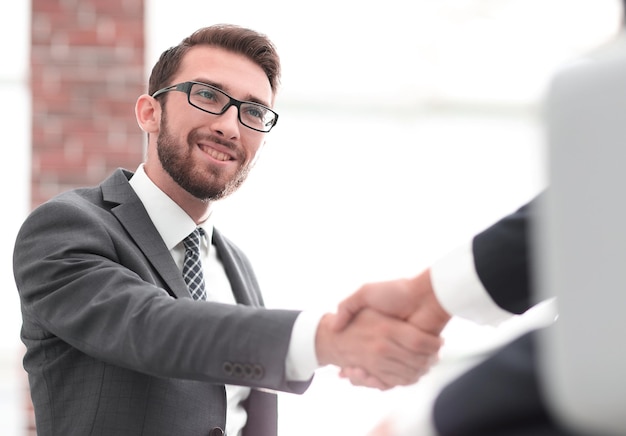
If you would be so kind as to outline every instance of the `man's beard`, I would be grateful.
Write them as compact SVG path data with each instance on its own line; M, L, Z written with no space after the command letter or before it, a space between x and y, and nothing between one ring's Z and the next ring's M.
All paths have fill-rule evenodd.
M174 181L193 196L203 201L213 201L221 199L233 193L240 187L247 177L252 165L242 165L231 179L223 183L219 181L220 173L213 171L213 181L206 182L201 174L194 170L192 155L192 151L198 135L196 130L189 133L186 146L180 145L170 133L167 126L167 118L165 112L162 112L160 131L157 140L157 148L158 156L162 166ZM228 145L216 138L211 140Z

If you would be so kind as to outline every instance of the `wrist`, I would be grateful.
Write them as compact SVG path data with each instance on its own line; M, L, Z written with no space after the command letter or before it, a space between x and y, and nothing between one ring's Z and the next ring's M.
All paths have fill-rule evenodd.
M331 339L332 325L332 314L326 313L321 318L318 324L315 336L315 350L317 362L320 367L328 365L332 363Z
M420 328L425 331L439 335L443 329L451 318L451 314L446 311L438 299L432 282L430 268L428 268L412 279L411 285L414 290L416 297L421 303L418 310L419 315L415 316L415 324Z

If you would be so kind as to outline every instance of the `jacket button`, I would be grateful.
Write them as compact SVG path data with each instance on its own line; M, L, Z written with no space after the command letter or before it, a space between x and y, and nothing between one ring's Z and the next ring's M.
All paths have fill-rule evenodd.
M239 363L235 363L234 365L233 363L233 373L234 377L241 379L244 378L244 369L243 365Z
M260 365L253 365L252 370L252 377L255 379L261 379L264 375L264 370L262 366Z
M224 436L224 432L221 428L217 427L214 428L209 431L209 436Z

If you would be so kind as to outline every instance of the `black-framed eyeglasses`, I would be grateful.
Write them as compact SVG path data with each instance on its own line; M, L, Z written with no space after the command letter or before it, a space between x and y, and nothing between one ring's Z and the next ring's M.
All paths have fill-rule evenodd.
M214 86L199 82L192 81L188 81L163 88L152 94L153 98L170 91L179 91L187 94L189 104L205 112L216 115L220 115L224 113L232 106L236 106L238 110L238 118L241 124L256 131L263 132L268 132L276 125L278 118L278 114L271 109L258 103L237 100Z

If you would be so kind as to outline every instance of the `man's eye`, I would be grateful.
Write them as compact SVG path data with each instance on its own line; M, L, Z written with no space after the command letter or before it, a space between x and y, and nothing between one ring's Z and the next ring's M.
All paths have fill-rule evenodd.
M247 116L254 118L262 119L264 118L267 111L266 111L259 107L255 107L254 106L246 108L246 112Z
M213 100L216 98L216 94L214 91L207 89L203 89L205 90L199 90L196 92L196 96L203 99L209 100Z

